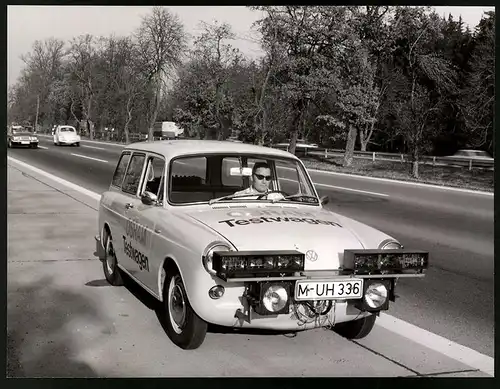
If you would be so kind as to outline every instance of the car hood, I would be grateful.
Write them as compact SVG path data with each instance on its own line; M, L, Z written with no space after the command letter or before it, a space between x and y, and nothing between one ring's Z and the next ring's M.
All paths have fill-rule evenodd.
M15 132L17 133L11 135L14 137L21 136L27 137L25 136L36 137L36 134L35 134L28 132Z
M202 210L188 212L189 217L213 229L230 241L239 251L266 250L296 250L306 254L305 270L320 270L337 269L342 265L344 249L362 249L363 245L349 229L345 227L333 213L319 209L285 208L281 207L267 207L240 209L231 209L227 208Z

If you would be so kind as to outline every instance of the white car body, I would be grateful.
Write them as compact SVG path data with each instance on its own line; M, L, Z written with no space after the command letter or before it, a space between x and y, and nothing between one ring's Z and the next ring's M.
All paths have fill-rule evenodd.
M100 201L96 245L108 282L118 285L119 270L125 273L167 307L165 315L167 322L175 316L184 327L171 320L168 332L171 339L182 348L197 348L203 340L204 333L191 342L186 332L191 331L184 312L194 312L190 317L200 329L206 323L237 328L254 328L284 330L301 330L333 325L352 338L366 336L373 325L377 312L388 308L389 300L395 301L394 288L395 280L400 277L422 277L424 268L409 274L355 274L349 269L354 267L353 262L347 262L346 250L357 250L393 248L382 252L401 255L407 251L392 237L371 227L329 211L323 205L302 162L295 156L285 151L239 143L212 141L179 140L175 141L143 142L128 145L122 152L124 164L119 161L109 190L103 193ZM297 184L301 196L285 200L282 194L275 193L278 200L258 199L250 195L242 199L219 200L211 204L208 200L232 193L241 187L221 187L224 181L245 182L245 174L233 178L233 173L244 170L241 165L234 170L231 163L244 164L246 159L267 160L273 167L272 188L276 190ZM233 265L245 261L246 271L256 263L248 257L221 259L221 255L247 255L256 255L256 260L274 258L274 266L303 266L298 270L285 273L277 269L244 279L225 273L215 274L215 262ZM355 297L356 284L362 289L371 285L380 289L380 281L387 290L384 303L378 308L359 309L367 292L361 289ZM159 184L158 197L167 201L153 202L149 192L144 195L146 186L155 181L152 177L157 173L160 165L165 169L159 176L167 185ZM305 287L317 287L312 293L332 294L328 299L297 301L299 292L307 294ZM288 304L280 314L263 313L264 300L279 306L286 300ZM215 193L206 193L189 189L189 185L205 185ZM347 297L335 296L333 281L341 281L344 285L337 284L337 293L350 291ZM204 165L195 160L178 159L202 156L211 162ZM186 297L186 303L179 309L176 296ZM223 288L223 295L218 297L208 290ZM154 172L149 171L150 157L157 165ZM275 291L268 295L258 288L269 288ZM357 331L349 324L342 329L342 323L357 323ZM255 294L261 293L262 300L256 303ZM316 310L314 319L304 317ZM295 182L290 178L295 172L298 178ZM180 172L186 174L190 177L178 177ZM193 184L199 179L202 184Z
M78 135L75 127L67 125L60 125L56 127L53 133L53 141L56 146L63 145L73 145L78 146L80 145L81 137Z

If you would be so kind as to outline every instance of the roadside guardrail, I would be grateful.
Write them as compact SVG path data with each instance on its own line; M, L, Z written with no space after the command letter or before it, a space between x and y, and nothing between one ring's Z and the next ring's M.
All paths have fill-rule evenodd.
M494 160L482 160L478 159L448 156L420 156L420 163L435 166L451 166L468 167L469 171L473 168L494 169ZM373 162L378 161L399 161L402 163L407 163L411 162L410 156L406 154L369 151L354 151L353 157L359 159L371 159ZM318 156L325 160L331 159L334 157L344 156L345 150L339 149L330 149L306 145L297 145L296 151L302 155L307 156ZM271 145L271 147L285 150L289 149L287 145L280 144L276 145Z

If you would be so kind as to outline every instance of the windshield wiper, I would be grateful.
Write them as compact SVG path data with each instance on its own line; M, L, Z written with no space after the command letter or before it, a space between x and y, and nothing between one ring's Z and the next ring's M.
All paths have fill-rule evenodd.
M228 195L213 199L209 200L208 204L211 205L214 203L224 200L226 200L243 197L248 197L254 195L249 193L247 194L234 194Z
M293 195L287 196L280 200L279 201L285 200L298 199L296 198L304 199L315 200L312 202L317 203L319 203L317 197L308 195L300 194L297 194ZM308 201L306 202L310 202L312 201ZM302 200L301 201L302 203Z

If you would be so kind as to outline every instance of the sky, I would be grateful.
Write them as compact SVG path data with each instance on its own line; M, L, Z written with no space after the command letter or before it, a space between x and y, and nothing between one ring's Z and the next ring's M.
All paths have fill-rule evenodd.
M53 37L68 41L72 38L82 34L90 34L96 36L108 36L112 34L120 36L129 35L140 26L141 17L151 12L151 6L68 6L8 6L7 15L7 69L8 85L14 84L24 64L20 56L29 52L35 40L42 40ZM255 57L261 54L260 46L254 41L258 36L252 28L252 23L260 18L260 13L249 9L243 6L176 6L168 8L180 18L189 34L198 35L200 21L211 22L215 20L222 22L228 22L232 27L238 39L232 44L243 52L247 57ZM458 6L440 6L434 7L439 14L447 16L450 12L457 21L460 14L464 22L473 28L477 25L485 11L494 10L494 7Z

